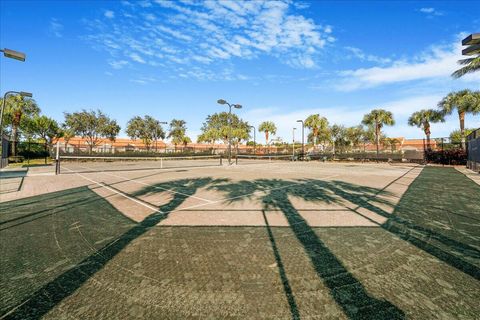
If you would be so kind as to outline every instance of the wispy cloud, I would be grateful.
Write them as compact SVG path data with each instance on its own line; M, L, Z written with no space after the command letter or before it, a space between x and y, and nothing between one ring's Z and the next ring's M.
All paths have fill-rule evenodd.
M49 26L49 34L55 37L59 38L63 37L63 31L64 27L56 18L52 18L50 21Z
M110 10L106 10L104 13L104 16L107 18L111 19L115 17L115 16L114 12Z
M341 71L340 73L341 79L335 86L338 90L345 91L351 91L359 89L375 87L388 84L410 81L421 80L425 80L437 78L449 79L452 72L459 67L457 61L462 58L461 53L461 44L456 40L454 44L447 46L434 46L411 59L403 59L391 61L390 65ZM476 81L480 80L480 75L473 74L464 77L460 81Z
M122 10L115 14L109 10L105 11L102 19L87 22L91 33L87 38L110 53L113 60L130 60L135 63L158 65L173 70L178 64L187 64L211 70L213 66L226 67L222 65L236 59L254 59L264 56L274 57L281 63L297 68L313 68L317 66L323 49L329 43L335 41L331 26L318 24L311 19L300 14L300 10L306 7L301 4L293 4L288 1L246 1L242 2L228 1L166 1L159 0L152 2L142 2L124 1Z
M432 18L436 16L443 16L444 14L444 13L439 11L432 7L425 7L418 9L418 11L424 14L429 18Z

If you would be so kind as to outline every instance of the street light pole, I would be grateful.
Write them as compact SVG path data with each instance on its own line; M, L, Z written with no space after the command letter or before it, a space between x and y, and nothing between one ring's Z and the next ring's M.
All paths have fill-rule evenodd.
M229 166L231 163L231 129L232 131L231 119L232 107L239 109L240 109L243 107L239 104L231 104L227 102L227 101L223 99L219 99L218 101L217 99L217 103L224 105L225 104L229 106L229 115L228 122L229 126L228 147L228 160Z
M253 128L254 138L254 148L253 153L255 156L256 152L256 128L254 126L250 126L248 127Z
M295 156L295 132L296 128L294 127L292 130L292 149L293 159Z
M297 122L301 122L302 124L302 158L305 157L304 148L304 121L302 120L297 120Z

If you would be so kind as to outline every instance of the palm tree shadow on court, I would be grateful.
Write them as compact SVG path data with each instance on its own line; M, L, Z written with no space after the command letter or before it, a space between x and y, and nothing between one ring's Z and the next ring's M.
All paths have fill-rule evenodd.
M319 277L329 289L332 297L350 319L402 319L406 317L401 310L389 302L377 299L369 295L363 286L346 268L342 263L328 248L290 202L289 196L294 196L309 201L327 203L340 203L344 200L331 191L328 184L321 185L312 182L316 180L302 181L290 181L275 179L259 179L252 181L244 181L214 185L209 187L227 193L231 203L241 199L238 195L244 193L247 197L260 199L263 204L264 210L278 209L282 211L296 237L303 247ZM280 274L293 319L299 318L299 312L282 263L274 242L273 235L267 222L267 227L279 268ZM366 188L365 192L379 192L379 190L371 188Z
M209 178L188 179L184 179L157 184L153 186L149 186L128 196L138 196L152 192L159 193L171 191L172 197L168 203L160 207L158 211L152 214L139 223L105 246L80 262L73 268L65 272L30 295L25 302L4 318L9 319L38 319L45 315L59 303L78 289L89 279L99 271L112 259L133 241L141 236L167 217L171 211L175 210L199 189L205 187L210 184L215 183L215 179Z
M448 235L442 230L435 230L429 225L419 219L422 214L426 214L430 219L434 219L434 212L444 213L448 211L455 202L460 202L461 196L466 197L461 190L457 191L462 183L461 174L456 174L452 176L439 176L436 168L425 168L417 179L413 182L395 207L393 213L389 213L373 203L382 203L381 199L377 197L378 193L369 188L340 181L325 182L305 179L305 183L313 183L326 188L338 196L356 205L360 208L364 208L389 219L379 226L385 230L394 234L418 248L434 256L440 260L480 281L480 268L465 258L470 258L471 260L480 258L480 251L476 246L469 243L468 232L462 230L461 234L468 234L457 240ZM432 205L432 194L429 190L436 184L448 183L452 184L450 197L440 195ZM473 206L476 192L472 192L468 200L464 200ZM473 213L465 217L465 221L456 225L465 224ZM478 186L472 183L472 188L479 190ZM458 211L467 211L472 208L463 209ZM460 180L453 183L449 180Z

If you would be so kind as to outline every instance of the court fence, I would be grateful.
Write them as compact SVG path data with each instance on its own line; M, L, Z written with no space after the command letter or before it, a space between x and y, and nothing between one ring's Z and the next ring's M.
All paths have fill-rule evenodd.
M6 135L2 135L1 140L0 146L1 150L0 151L1 158L0 159L0 168L3 168L7 166L8 164L8 155L9 145L8 138Z
M469 169L474 171L480 173L480 128L479 128L468 135L466 141L467 141L466 145L467 149L467 166Z

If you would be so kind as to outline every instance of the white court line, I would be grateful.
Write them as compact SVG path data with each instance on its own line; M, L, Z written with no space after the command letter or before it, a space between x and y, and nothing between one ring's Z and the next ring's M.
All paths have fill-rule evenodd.
M136 199L126 195L116 190L111 188L104 184L88 178L81 174L67 168L64 168L78 175L86 180L98 185L120 195L141 205L151 209L162 214L167 215L171 213L185 210L189 210L195 208L202 207L207 205L214 204L250 196L254 194L261 193L265 193L269 191L278 190L286 188L293 186L298 185L298 183L294 183L284 186L256 191L251 193L233 197L220 199L215 201L211 201L207 203L189 206L187 207L164 212L157 208L144 203ZM323 179L329 179L338 176L338 174L332 175L321 178ZM304 184L314 183L313 181L304 182Z
M102 171L97 171L98 173L102 173L108 175L126 180L132 182L147 186L152 187L156 189L160 189L168 192L182 195L190 197L210 203L213 201L211 200L210 200L180 192L178 191L174 191L170 189L165 188L142 182L138 181L134 179L130 179L125 177ZM78 165L77 166L85 169L89 169L90 168ZM67 169L78 174L80 173L74 171L67 168L65 169ZM162 170L160 169L152 169L155 170Z
M103 183L93 180L79 173L67 168L64 169L69 170L69 171L73 172L86 180L91 182L117 194L122 196L136 203L148 208L157 212L163 213L159 208L149 205L145 203L116 190L108 186Z
M236 199L244 197L246 197L259 193L265 193L269 191L278 190L286 188L297 185L298 187L298 183L293 183L288 185L279 187L260 190L250 193L238 196L228 198L224 198L217 200L213 201L210 203L195 205L190 206L185 208L174 210L168 213L173 212L191 209L194 208L201 207L206 205L219 203ZM338 176L338 174L334 174L336 175L325 176L327 177L322 177L322 179L329 179ZM308 182L303 182L303 184L315 183L312 181L306 181Z
M121 176L109 173L104 172L100 172L108 175L115 177L123 179L128 181L147 186L152 187L156 189L160 189L168 192L182 195L204 201L210 203L214 201L191 195L177 191L173 191L173 190L157 186L143 182L135 180L136 179L131 179Z

